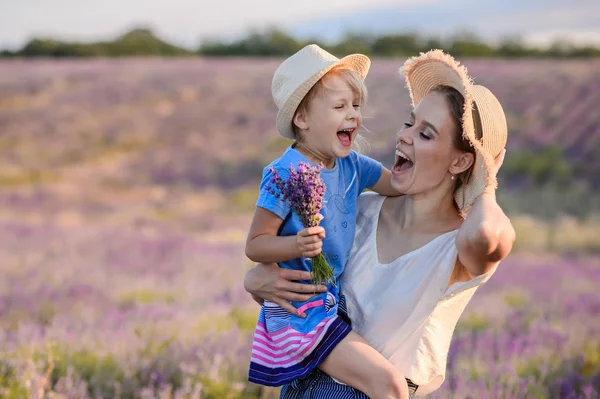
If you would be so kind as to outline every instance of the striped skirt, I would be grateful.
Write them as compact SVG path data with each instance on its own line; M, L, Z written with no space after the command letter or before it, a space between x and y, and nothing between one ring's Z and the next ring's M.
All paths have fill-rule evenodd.
M280 395L280 399L369 399L367 395L347 385L338 383L328 375L317 369L307 376L303 378L295 380L289 384L283 386ZM418 387L407 379L411 399L416 398L416 391Z
M307 319L292 315L275 304L265 301L260 313L253 339L251 359L249 370L248 380L254 383L269 386L280 386L306 376L323 362L333 349L352 329L346 321L337 314L338 309L337 302L329 292L308 304L306 312Z

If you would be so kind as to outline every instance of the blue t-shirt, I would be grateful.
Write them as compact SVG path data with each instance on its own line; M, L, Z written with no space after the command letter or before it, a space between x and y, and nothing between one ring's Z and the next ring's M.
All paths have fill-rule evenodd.
M339 285L337 280L343 270L350 253L354 238L356 219L356 208L358 196L365 188L372 187L380 178L382 171L381 163L352 150L348 157L336 159L333 169L322 169L321 176L326 188L321 213L324 217L320 224L326 232L322 250L333 269L336 277L336 289ZM272 176L269 168L274 167L283 180L288 179L290 163L296 168L300 162L307 162L314 166L305 156L290 146L281 157L273 162L264 169L258 200L256 205L272 212L284 220L277 235L282 236L295 235L304 228L298 216L290 208L289 204L277 198L266 190ZM311 264L309 258L300 258L278 263L281 267L297 270L311 270Z

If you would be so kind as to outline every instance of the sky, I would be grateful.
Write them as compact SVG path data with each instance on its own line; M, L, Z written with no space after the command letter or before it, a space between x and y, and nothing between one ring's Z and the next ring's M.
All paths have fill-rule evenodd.
M252 27L259 28L271 25L285 25L292 24L299 20L355 10L359 10L366 2L362 0L306 0L296 1L274 0L88 0L0 0L0 48L16 49L35 36L46 36L65 39L87 41L113 38L135 26L148 25L162 38L185 46L198 47L202 38L216 37L220 38L243 33ZM404 1L376 0L369 0L369 7L393 3L398 4Z
M549 45L557 40L570 42L578 45L587 44L600 45L600 0L452 0L420 1L389 5L381 5L345 14L315 18L290 27L292 32L310 37L318 33L320 37L334 37L345 31L364 32L379 35L394 32L418 32L425 36L446 39L460 32L470 32L492 43L507 37L519 37L527 43L542 47Z
M0 0L0 49L17 50L33 37L48 37L61 40L84 41L111 40L133 28L148 27L164 40L195 50L206 39L226 39L242 36L250 29L262 29L269 26L282 27L297 36L315 37L315 32L323 32L329 35L342 34L344 30L355 28L364 31L380 29L384 31L418 29L430 34L444 28L448 33L469 24L488 38L492 35L525 34L527 41L542 43L556 37L567 38L575 42L600 44L600 5L600 0L331 0L106 0Z

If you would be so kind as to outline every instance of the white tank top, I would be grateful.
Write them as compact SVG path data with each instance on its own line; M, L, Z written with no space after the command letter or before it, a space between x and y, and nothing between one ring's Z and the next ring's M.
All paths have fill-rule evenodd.
M376 234L380 210L385 197L369 192L359 196L355 240L345 271L341 277L341 291L346 296L347 306L353 329L381 353L406 377L418 385L417 396L423 396L438 389L445 378L447 356L452 335L458 320L478 286L486 282L496 270L497 264L492 270L467 282L456 283L446 289L457 258L455 243L458 229L440 235L425 245L400 257L389 263L379 263L376 242Z

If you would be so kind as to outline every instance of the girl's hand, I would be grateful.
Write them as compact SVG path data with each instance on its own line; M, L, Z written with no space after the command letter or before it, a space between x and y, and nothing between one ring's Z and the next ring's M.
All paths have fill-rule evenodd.
M299 252L301 253L303 257L311 258L316 256L322 252L322 241L325 237L325 232L324 228L320 226L305 228L299 231L297 235L297 244Z
M323 285L314 285L295 282L301 280L311 280L312 276L310 272L285 269L280 267L276 264L259 264L246 273L244 281L244 288L254 296L276 303L282 308L293 314L298 315L297 310L289 301L305 302L320 293L326 292L327 288ZM307 317L303 312L300 317Z

